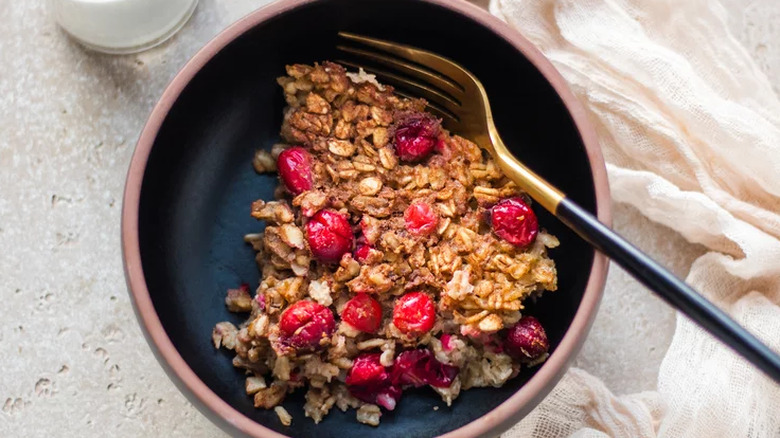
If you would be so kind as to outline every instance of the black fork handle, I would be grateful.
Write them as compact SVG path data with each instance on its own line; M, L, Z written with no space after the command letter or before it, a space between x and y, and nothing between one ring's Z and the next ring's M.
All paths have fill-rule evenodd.
M559 204L556 210L556 216L589 243L623 268L641 283L657 294L669 304L683 313L765 373L777 383L780 383L780 356L735 321L731 317L655 261L598 220L588 212L568 198L564 198Z

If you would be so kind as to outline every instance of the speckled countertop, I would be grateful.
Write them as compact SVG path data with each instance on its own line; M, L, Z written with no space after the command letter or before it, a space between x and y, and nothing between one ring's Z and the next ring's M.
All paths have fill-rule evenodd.
M53 22L42 0L0 1L0 171L0 406L0 436L59 436L102 437L178 436L195 437L222 436L221 432L191 406L166 377L143 338L135 320L123 278L119 237L120 204L124 178L138 133L161 91L185 61L220 29L268 1L256 0L202 0L189 25L162 47L137 55L114 57L87 52L67 38ZM605 297L591 334L575 364L602 378L615 393L635 392L654 388L659 364L675 326L673 312L614 266L610 273ZM731 28L780 90L780 3L775 0L723 0L732 14ZM649 222L627 206L615 205L615 228L682 276L702 249L688 244L672 231Z

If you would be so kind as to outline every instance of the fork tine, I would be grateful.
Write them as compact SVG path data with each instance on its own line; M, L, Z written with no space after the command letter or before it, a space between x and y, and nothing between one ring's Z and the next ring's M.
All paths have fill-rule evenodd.
M446 126L452 123L456 124L456 125L460 123L460 118L454 114L447 110L436 105L426 101L426 107L430 112L439 117L442 118ZM394 90L394 93L402 97L409 99L415 99L416 97L408 93L402 92L404 91Z
M428 83L443 90L457 99L463 95L464 89L461 85L442 75L428 69L418 66L397 58L386 56L376 52L342 45L337 45L337 49L345 52L374 62L388 67L401 72L424 83Z
M462 85L471 83L474 79L469 72L448 59L430 52L412 47L383 40L377 39L342 31L337 34L342 38L368 46L396 56L403 59L420 64L445 76L447 76L455 82Z
M444 94L440 91L428 86L383 70L349 61L341 60L337 60L336 62L355 68L362 68L382 79L382 81L396 87L408 90L414 95L421 97L457 115L460 107L460 102L456 101L451 97Z

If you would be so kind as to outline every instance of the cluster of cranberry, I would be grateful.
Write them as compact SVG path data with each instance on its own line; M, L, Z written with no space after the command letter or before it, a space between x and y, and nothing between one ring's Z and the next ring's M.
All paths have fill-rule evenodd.
M458 368L438 361L429 349L415 349L402 352L395 358L393 366L385 367L380 362L380 353L364 353L356 358L346 380L350 392L360 400L380 405L390 410L394 409L403 389L412 386L431 385L437 387L449 387L458 373ZM355 247L352 255L357 262L364 263L372 248L362 237L356 243L352 228L346 216L333 210L323 209L315 213L305 225L305 233L312 255L322 263L336 264ZM299 352L312 352L320 349L323 340L331 337L336 325L333 313L329 308L312 301L298 301L284 311L279 322L281 342ZM498 237L523 248L534 240L539 229L535 214L522 198L516 197L500 201L491 208L491 227ZM436 149L442 147L439 124L433 119L423 116L409 118L394 131L395 151L400 160L407 162L418 162L426 158ZM405 293L395 301L392 319L393 325L406 336L418 337L430 331L434 326L436 315L434 302L428 294L417 291ZM500 348L519 360L533 360L547 351L547 337L541 325L534 317L524 317L508 331ZM311 156L303 147L297 146L285 150L278 157L277 168L283 184L291 194L297 195L312 188ZM340 319L357 330L367 333L375 333L382 324L382 308L378 301L365 293L359 293L346 303ZM439 219L431 204L419 201L411 204L403 213L406 230L414 236L427 236L436 229ZM443 347L448 350L450 336L442 335Z

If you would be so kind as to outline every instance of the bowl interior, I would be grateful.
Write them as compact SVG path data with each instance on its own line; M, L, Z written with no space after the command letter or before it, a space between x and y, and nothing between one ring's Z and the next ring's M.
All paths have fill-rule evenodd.
M584 146L568 111L549 83L518 50L488 29L466 17L442 7L413 0L374 0L368 1L326 0L297 7L262 23L229 44L208 63L185 88L163 122L151 153L142 184L139 223L141 257L145 278L155 308L170 339L194 372L220 397L242 413L269 428L293 436L344 437L370 433L378 437L424 437L438 435L457 428L485 414L519 389L533 374L528 370L502 387L465 390L449 409L432 391L425 389L405 393L395 412L384 412L381 427L373 428L356 422L354 410L342 413L336 409L318 426L302 414L303 390L287 398L283 406L295 417L291 427L282 426L273 411L257 410L245 394L243 373L231 366L232 354L215 350L209 338L214 324L225 319L238 324L243 318L225 310L224 291L246 281L254 290L259 276L252 249L242 241L243 234L260 231L262 225L249 216L249 203L258 198L271 199L276 177L255 174L250 163L254 151L277 143L284 101L274 78L284 74L284 64L338 59L334 49L339 29L394 40L436 51L464 65L482 80L489 94L499 132L516 155L582 205L595 212L594 184ZM554 350L569 326L583 296L594 256L593 250L547 213L536 207L542 225L560 238L561 248L551 251L559 270L559 291L547 294L528 310L544 323Z

